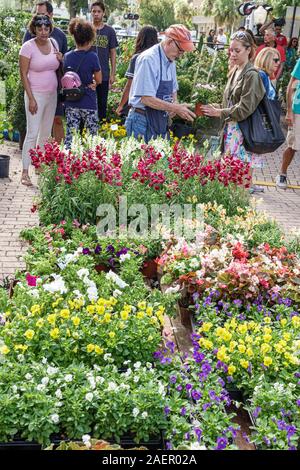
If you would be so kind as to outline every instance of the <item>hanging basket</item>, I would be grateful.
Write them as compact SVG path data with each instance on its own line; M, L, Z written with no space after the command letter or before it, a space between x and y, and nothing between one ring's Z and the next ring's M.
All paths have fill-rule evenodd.
M0 178L8 178L9 176L9 168L10 156L6 155L0 155Z

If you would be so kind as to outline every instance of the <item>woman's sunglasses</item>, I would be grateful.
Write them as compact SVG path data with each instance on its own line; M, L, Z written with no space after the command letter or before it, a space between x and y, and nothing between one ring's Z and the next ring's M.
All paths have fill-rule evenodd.
M276 63L280 62L280 59L278 58L273 58L273 61Z

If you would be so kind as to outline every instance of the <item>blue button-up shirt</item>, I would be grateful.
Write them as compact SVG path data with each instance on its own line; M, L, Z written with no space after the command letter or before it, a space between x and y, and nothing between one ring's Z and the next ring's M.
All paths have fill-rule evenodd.
M140 54L137 59L135 68L133 81L131 87L129 97L129 103L132 107L145 109L145 105L141 104L141 97L146 96L155 97L158 89L160 80L172 80L173 84L173 93L177 92L178 86L176 75L176 67L175 62L168 59L161 45L157 44ZM162 77L160 77L160 63L159 48L161 48L162 66Z

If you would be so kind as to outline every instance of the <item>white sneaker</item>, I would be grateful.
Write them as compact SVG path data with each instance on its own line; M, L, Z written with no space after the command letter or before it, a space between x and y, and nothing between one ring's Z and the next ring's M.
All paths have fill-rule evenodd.
M275 180L276 184L277 187L283 189L287 189L287 177L288 176L280 174L282 175L277 175Z

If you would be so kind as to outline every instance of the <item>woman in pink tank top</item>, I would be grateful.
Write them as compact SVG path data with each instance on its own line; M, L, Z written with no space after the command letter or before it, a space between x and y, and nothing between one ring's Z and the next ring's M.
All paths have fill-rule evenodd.
M45 15L34 15L29 26L30 33L35 37L22 45L19 54L20 73L25 92L25 97L24 95L26 116L27 130L22 152L22 156L23 168L21 182L25 185L30 186L32 185L28 172L30 161L30 149L38 146L43 147L45 143L51 135L52 126L56 108L57 100L57 79L56 72L62 59L62 55L58 50L58 46L53 39L49 39L53 26L49 17Z

